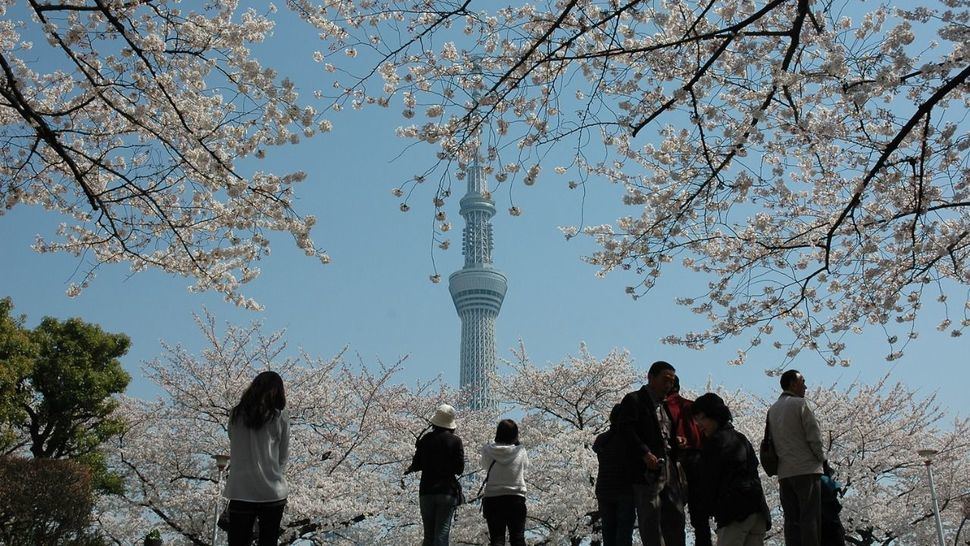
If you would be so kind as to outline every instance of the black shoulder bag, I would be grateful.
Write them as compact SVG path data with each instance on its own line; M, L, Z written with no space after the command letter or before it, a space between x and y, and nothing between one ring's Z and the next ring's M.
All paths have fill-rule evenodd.
M759 454L760 463L768 476L776 476L778 472L779 458L775 447L773 441L769 426L768 415L766 415L765 431L763 440L760 445Z

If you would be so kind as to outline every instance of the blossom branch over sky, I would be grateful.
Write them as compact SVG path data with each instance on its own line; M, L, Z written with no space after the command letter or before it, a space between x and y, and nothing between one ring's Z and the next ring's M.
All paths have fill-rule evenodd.
M914 324L925 302L937 300L938 328L958 338L970 323L967 264L970 253L970 176L967 169L966 90L970 71L966 35L969 15L963 3L945 1L913 9L853 2L635 1L626 3L574 0L476 12L455 2L414 3L405 0L316 4L303 0L299 12L318 29L330 49L317 55L328 72L348 65L345 55L374 63L372 72L339 71L345 81L329 94L333 107L389 106L399 98L407 125L397 129L402 137L439 146L439 165L403 184L396 194L410 200L418 185L437 171L436 208L452 194L449 171L458 168L458 180L483 142L495 183L533 185L544 170L568 177L570 189L605 180L623 188L622 202L630 212L608 224L562 228L568 239L583 231L600 247L586 258L604 274L623 269L632 281L627 293L638 298L654 286L667 264L675 263L710 279L707 291L677 300L707 320L709 328L664 338L667 342L699 348L744 334L749 348L768 341L784 352L782 367L804 350L815 351L831 365L849 365L843 353L847 334L869 328L884 331L892 361L918 333ZM746 349L732 362L743 363Z

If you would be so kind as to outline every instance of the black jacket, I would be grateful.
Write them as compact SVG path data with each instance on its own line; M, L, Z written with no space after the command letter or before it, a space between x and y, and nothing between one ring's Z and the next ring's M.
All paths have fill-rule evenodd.
M763 513L770 529L770 515L762 487L758 470L758 461L752 446L746 437L735 429L730 423L719 429L705 441L701 457L701 500L705 512L714 517L719 526L743 520L750 515L756 513Z
M614 426L607 431L597 436L594 441L592 449L596 453L599 465L595 486L595 492L598 497L610 498L623 495L632 495L632 486L629 459L629 452L624 439Z
M464 453L461 439L450 430L435 428L420 438L416 443L416 451L413 458L410 469L416 471L421 471L419 494L451 494L458 495L460 488L457 478L464 470Z
M639 390L626 394L621 402L621 414L618 426L618 431L625 441L627 447L631 476L634 483L645 483L647 467L643 459L644 455L649 452L660 458L665 458L672 452L673 446L665 445L658 420L652 396L647 385L643 385ZM666 413L671 424L673 421L665 404L661 401L661 406Z

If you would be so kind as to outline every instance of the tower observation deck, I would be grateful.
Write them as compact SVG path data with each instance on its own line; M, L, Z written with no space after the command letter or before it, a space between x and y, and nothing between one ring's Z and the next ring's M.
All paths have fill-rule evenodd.
M488 191L484 171L476 157L467 174L467 193L460 201L460 213L465 221L462 238L463 242L464 267L449 276L449 290L461 321L460 386L472 410L493 407L489 378L495 367L495 321L500 311L507 289L507 277L492 266L493 235L490 220L495 215L496 209Z

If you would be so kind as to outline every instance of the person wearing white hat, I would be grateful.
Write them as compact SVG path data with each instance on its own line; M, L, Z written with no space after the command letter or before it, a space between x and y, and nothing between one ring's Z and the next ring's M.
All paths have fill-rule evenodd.
M410 465L405 473L421 471L419 490L419 503L422 519L424 536L422 546L448 546L451 525L455 510L461 501L461 487L457 479L463 472L465 463L462 441L454 432L457 427L454 408L447 404L441 404L436 410L430 421L431 431L420 436L416 442L416 451Z

